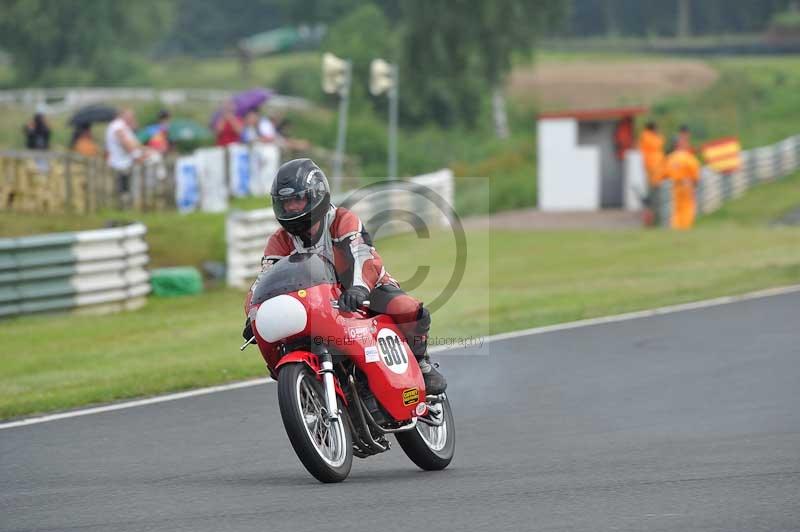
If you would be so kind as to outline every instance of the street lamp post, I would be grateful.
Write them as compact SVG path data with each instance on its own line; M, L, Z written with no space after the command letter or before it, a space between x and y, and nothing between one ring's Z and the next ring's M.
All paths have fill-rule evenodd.
M397 142L399 83L398 66L390 64L382 59L376 59L371 62L370 74L370 93L376 96L388 92L389 108L388 158L388 176L391 180L397 177Z
M339 104L339 110L336 147L333 164L333 192L340 192L342 184L343 164L346 142L347 119L352 78L352 66L351 61L339 58L330 53L324 53L323 58L323 73L322 83L323 91L329 94L338 94L340 99Z

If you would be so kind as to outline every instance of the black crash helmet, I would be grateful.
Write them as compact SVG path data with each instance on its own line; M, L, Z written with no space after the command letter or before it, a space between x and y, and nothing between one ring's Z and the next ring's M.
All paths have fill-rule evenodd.
M287 232L298 236L307 232L316 222L323 219L330 206L330 189L325 175L321 169L309 158L291 160L281 165L272 184L271 192L273 209L277 220ZM303 200L307 200L305 206L299 211L290 211L286 209L289 200Z

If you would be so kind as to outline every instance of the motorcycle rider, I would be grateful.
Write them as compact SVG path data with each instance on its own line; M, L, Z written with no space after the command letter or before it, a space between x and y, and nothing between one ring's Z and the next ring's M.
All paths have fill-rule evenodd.
M282 227L269 237L262 260L262 272L284 257L296 253L319 253L334 264L343 289L338 303L340 310L351 312L359 308L368 300L370 311L391 316L405 337L422 371L427 394L438 395L446 390L446 381L442 374L431 364L427 352L427 341L432 317L422 303L404 292L383 266L382 260L372 244L371 238L357 215L347 209L331 204L329 184L323 172L310 158L290 160L280 167L272 185L271 194L275 217ZM247 339L252 338L252 330L248 319L243 336ZM252 288L244 304L246 313L252 294Z

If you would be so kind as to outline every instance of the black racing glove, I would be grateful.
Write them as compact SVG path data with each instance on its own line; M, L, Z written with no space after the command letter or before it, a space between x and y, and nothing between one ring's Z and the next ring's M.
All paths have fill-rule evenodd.
M244 329L242 333L243 338L246 340L250 340L254 335L252 329L250 318L249 315L246 320Z
M360 308L368 298L369 292L365 287L359 286L354 286L349 288L342 293L339 299L339 309L352 312Z

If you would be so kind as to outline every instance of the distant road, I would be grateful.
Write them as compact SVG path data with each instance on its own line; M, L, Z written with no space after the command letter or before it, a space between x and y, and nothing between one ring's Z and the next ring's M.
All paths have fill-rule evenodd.
M451 530L712 531L800 530L800 294L796 293L647 318L591 326L493 342L488 356L441 355L457 420L458 450L451 468L441 473L422 473L396 448L384 455L354 462L352 475L344 484L321 486L304 471L286 439L276 404L276 386L266 385L0 431L0 531L203 531L248 530L447 531Z

